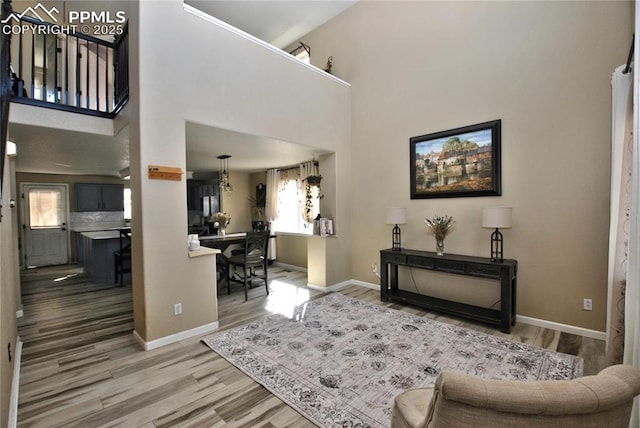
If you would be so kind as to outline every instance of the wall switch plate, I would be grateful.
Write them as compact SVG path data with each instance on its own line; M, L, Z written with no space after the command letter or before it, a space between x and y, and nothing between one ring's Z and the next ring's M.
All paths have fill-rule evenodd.
M592 309L592 299L584 298L583 301L583 309L586 310L591 311Z
M182 307L181 303L178 303L174 304L174 314L175 316L183 314L182 313Z

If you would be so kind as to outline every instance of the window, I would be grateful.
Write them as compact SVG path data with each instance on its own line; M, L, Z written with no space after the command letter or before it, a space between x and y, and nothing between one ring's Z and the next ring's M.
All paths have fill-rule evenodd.
M58 190L30 189L28 194L29 200L29 222L31 229L38 229L60 227L62 220L62 192Z
M272 222L272 227L274 231L308 234L313 234L313 222L308 222L304 220L305 211L305 182L299 179L299 174L291 174L286 171L281 171L280 184L278 190L278 216L276 220ZM312 186L309 200L311 203L311 210L307 217L313 220L319 213L319 191L318 187Z
M289 53L294 56L303 62L307 64L310 64L310 47L307 45L301 42L299 42L299 46Z

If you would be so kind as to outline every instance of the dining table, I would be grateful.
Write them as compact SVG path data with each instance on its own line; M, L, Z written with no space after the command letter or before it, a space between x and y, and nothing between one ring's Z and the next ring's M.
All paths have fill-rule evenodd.
M198 238L201 245L206 247L218 249L223 252L230 246L236 244L244 244L246 236L246 232L239 232L235 233L228 233L224 235L200 235Z

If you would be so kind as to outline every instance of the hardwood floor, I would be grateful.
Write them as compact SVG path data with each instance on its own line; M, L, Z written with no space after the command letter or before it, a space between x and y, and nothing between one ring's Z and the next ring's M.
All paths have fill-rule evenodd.
M23 316L19 321L19 332L23 345L19 396L18 427L304 427L313 425L302 416L194 338L146 352L132 338L133 319L132 315L131 286L95 286L75 265L27 270L22 276ZM249 291L249 302L244 302L244 294L239 287L228 296L225 289L219 296L219 330L231 328L275 312L290 313L296 304L325 294L306 289L306 273L290 271L275 266L270 269L270 297L266 296L262 285ZM604 342L523 324L517 324L509 336L495 329L425 312L419 309L395 304L386 304L393 308L550 349L582 356L585 360L585 374L597 373L604 365ZM358 286L350 286L340 291L350 296L381 304L378 292Z

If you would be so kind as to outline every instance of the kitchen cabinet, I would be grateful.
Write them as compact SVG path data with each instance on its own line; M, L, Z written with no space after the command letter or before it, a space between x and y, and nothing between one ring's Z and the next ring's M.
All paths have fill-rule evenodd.
M76 196L76 211L124 211L124 185L120 184L81 183L75 184Z

